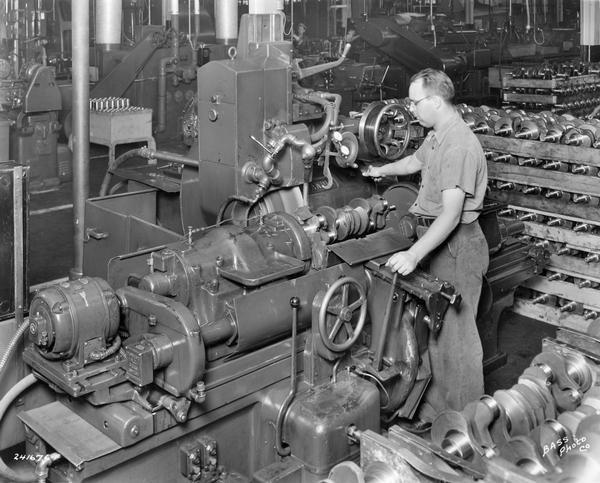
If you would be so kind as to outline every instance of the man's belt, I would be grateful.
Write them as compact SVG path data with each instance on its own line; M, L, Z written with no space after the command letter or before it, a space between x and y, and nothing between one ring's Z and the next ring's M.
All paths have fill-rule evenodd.
M429 227L432 225L436 218L431 217L427 217L417 216L416 218L416 222L418 226Z

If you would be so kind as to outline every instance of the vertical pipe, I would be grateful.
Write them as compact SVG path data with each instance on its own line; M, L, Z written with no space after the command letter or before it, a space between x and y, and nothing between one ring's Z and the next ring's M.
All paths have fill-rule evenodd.
M161 4L161 17L162 25L165 26L168 18L167 17L168 5L167 1L163 0Z
M19 41L20 43L20 38L19 33L21 29L19 27L19 21L20 15L19 4L18 0L13 0L12 7L14 18L13 26L14 27L13 47L14 59L14 74L17 79L20 74L20 54L21 56Z
M200 45L201 28L200 13L200 4L199 0L194 0L194 8L193 12L194 18L194 39L192 47L192 62L194 66L198 66L198 61ZM190 31L190 39L191 37L191 33Z
M13 234L14 248L13 252L14 272L14 306L16 323L18 328L23 323L24 311L24 292L25 288L24 279L24 247L25 239L23 231L24 222L23 213L23 193L25 170L24 166L15 166L13 170Z
M95 21L96 39L96 45L107 51L116 49L120 47L121 41L122 13L122 5L121 0L96 0L96 17Z
M162 0L162 24L165 25L167 24L167 21L171 20L171 16L175 14L175 15L179 15L179 0Z
M249 14L270 14L277 13L277 11L282 11L284 7L284 3L283 0L249 0Z
M597 28L598 24L600 21L600 5L597 1L591 0L581 0L580 5L580 44L583 46L600 45L600 33Z
M563 16L563 0L556 0L556 26L560 26L564 19Z
M219 2L215 2L215 22L216 38L218 43L227 44L233 43L238 34L238 4L237 0L220 0Z
M188 2L188 41L192 42L192 7L191 2Z
M201 33L200 16L200 5L199 0L195 0L194 5L194 12L193 10L194 18L194 32L196 36L196 40L200 38Z
M173 31L172 42L172 56L177 60L179 57L179 47L180 19L179 11L175 12L171 12L171 27Z
M167 74L170 67L177 64L179 59L179 7L178 0L169 0L168 2L164 2L163 5L167 4L167 12L170 22L173 35L172 40L171 56L160 59L159 64L157 106L157 119L156 132L161 133L166 130L167 114L166 98L167 90Z
M473 25L474 23L474 0L466 0L464 4L465 6L465 24L468 25Z
M73 171L73 199L74 221L74 263L69 275L72 280L80 278L83 274L83 248L85 227L84 223L85 203L89 193L89 35L89 1L73 1L72 6L72 29L73 77L73 152L74 156Z

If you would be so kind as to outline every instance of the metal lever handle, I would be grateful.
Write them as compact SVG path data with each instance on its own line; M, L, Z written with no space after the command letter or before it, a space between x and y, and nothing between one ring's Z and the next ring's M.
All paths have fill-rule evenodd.
M335 68L342 64L350 50L352 44L347 43L342 54L340 58L335 61L327 63L315 65L304 69L299 69L298 74L298 78L301 79L314 75L321 72Z
M397 300L396 287L398 280L398 272L394 272L393 278L391 283L389 296L383 318L381 331L373 363L374 368L379 372L382 368L382 362L383 354L391 317L393 302ZM400 288L400 307L399 311L400 317L404 308L403 303L404 301L403 292Z
M462 300L462 298L461 294L456 292L452 294L444 293L446 292L441 291L440 294L450 302L450 305L454 305L459 306Z
M281 456L289 456L291 453L291 448L283 442L282 438L284 421L288 410L296 394L297 389L296 358L296 342L298 319L298 312L300 305L300 299L294 296L290 300L290 305L292 309L292 324L291 347L291 362L290 389L278 412L276 423L276 432L275 441L277 453Z
M96 240L106 239L109 235L108 232L104 232L95 227L86 227L85 232L84 241L89 241L90 237Z

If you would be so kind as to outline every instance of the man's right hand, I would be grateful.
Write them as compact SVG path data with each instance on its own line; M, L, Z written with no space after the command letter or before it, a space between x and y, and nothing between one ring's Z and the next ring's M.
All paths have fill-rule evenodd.
M372 165L368 165L366 169L362 171L362 175L366 177L370 177L374 179L375 181L379 181L383 176L382 172L381 174L381 169Z

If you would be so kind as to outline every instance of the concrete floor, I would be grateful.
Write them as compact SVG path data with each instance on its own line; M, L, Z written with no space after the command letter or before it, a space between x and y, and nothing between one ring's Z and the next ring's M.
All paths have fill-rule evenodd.
M31 286L67 276L73 264L72 201L72 183L63 183L57 190L41 193L32 193L30 199L30 241L28 278ZM506 389L516 383L520 374L529 364L532 358L541 351L541 341L543 337L554 337L556 327L505 311L502 317L499 329L499 349L507 354L507 363L485 376L486 393L491 394L498 389ZM106 149L101 146L93 146L91 150L90 171L90 197L97 196L107 163ZM129 149L125 146L122 151Z
M499 346L501 351L507 353L507 360L506 364L485 376L485 392L492 395L495 390L509 388L515 383L522 372L530 363L534 356L541 352L541 340L546 337L555 337L557 327L516 314L511 311L505 311L500 322L499 331Z

